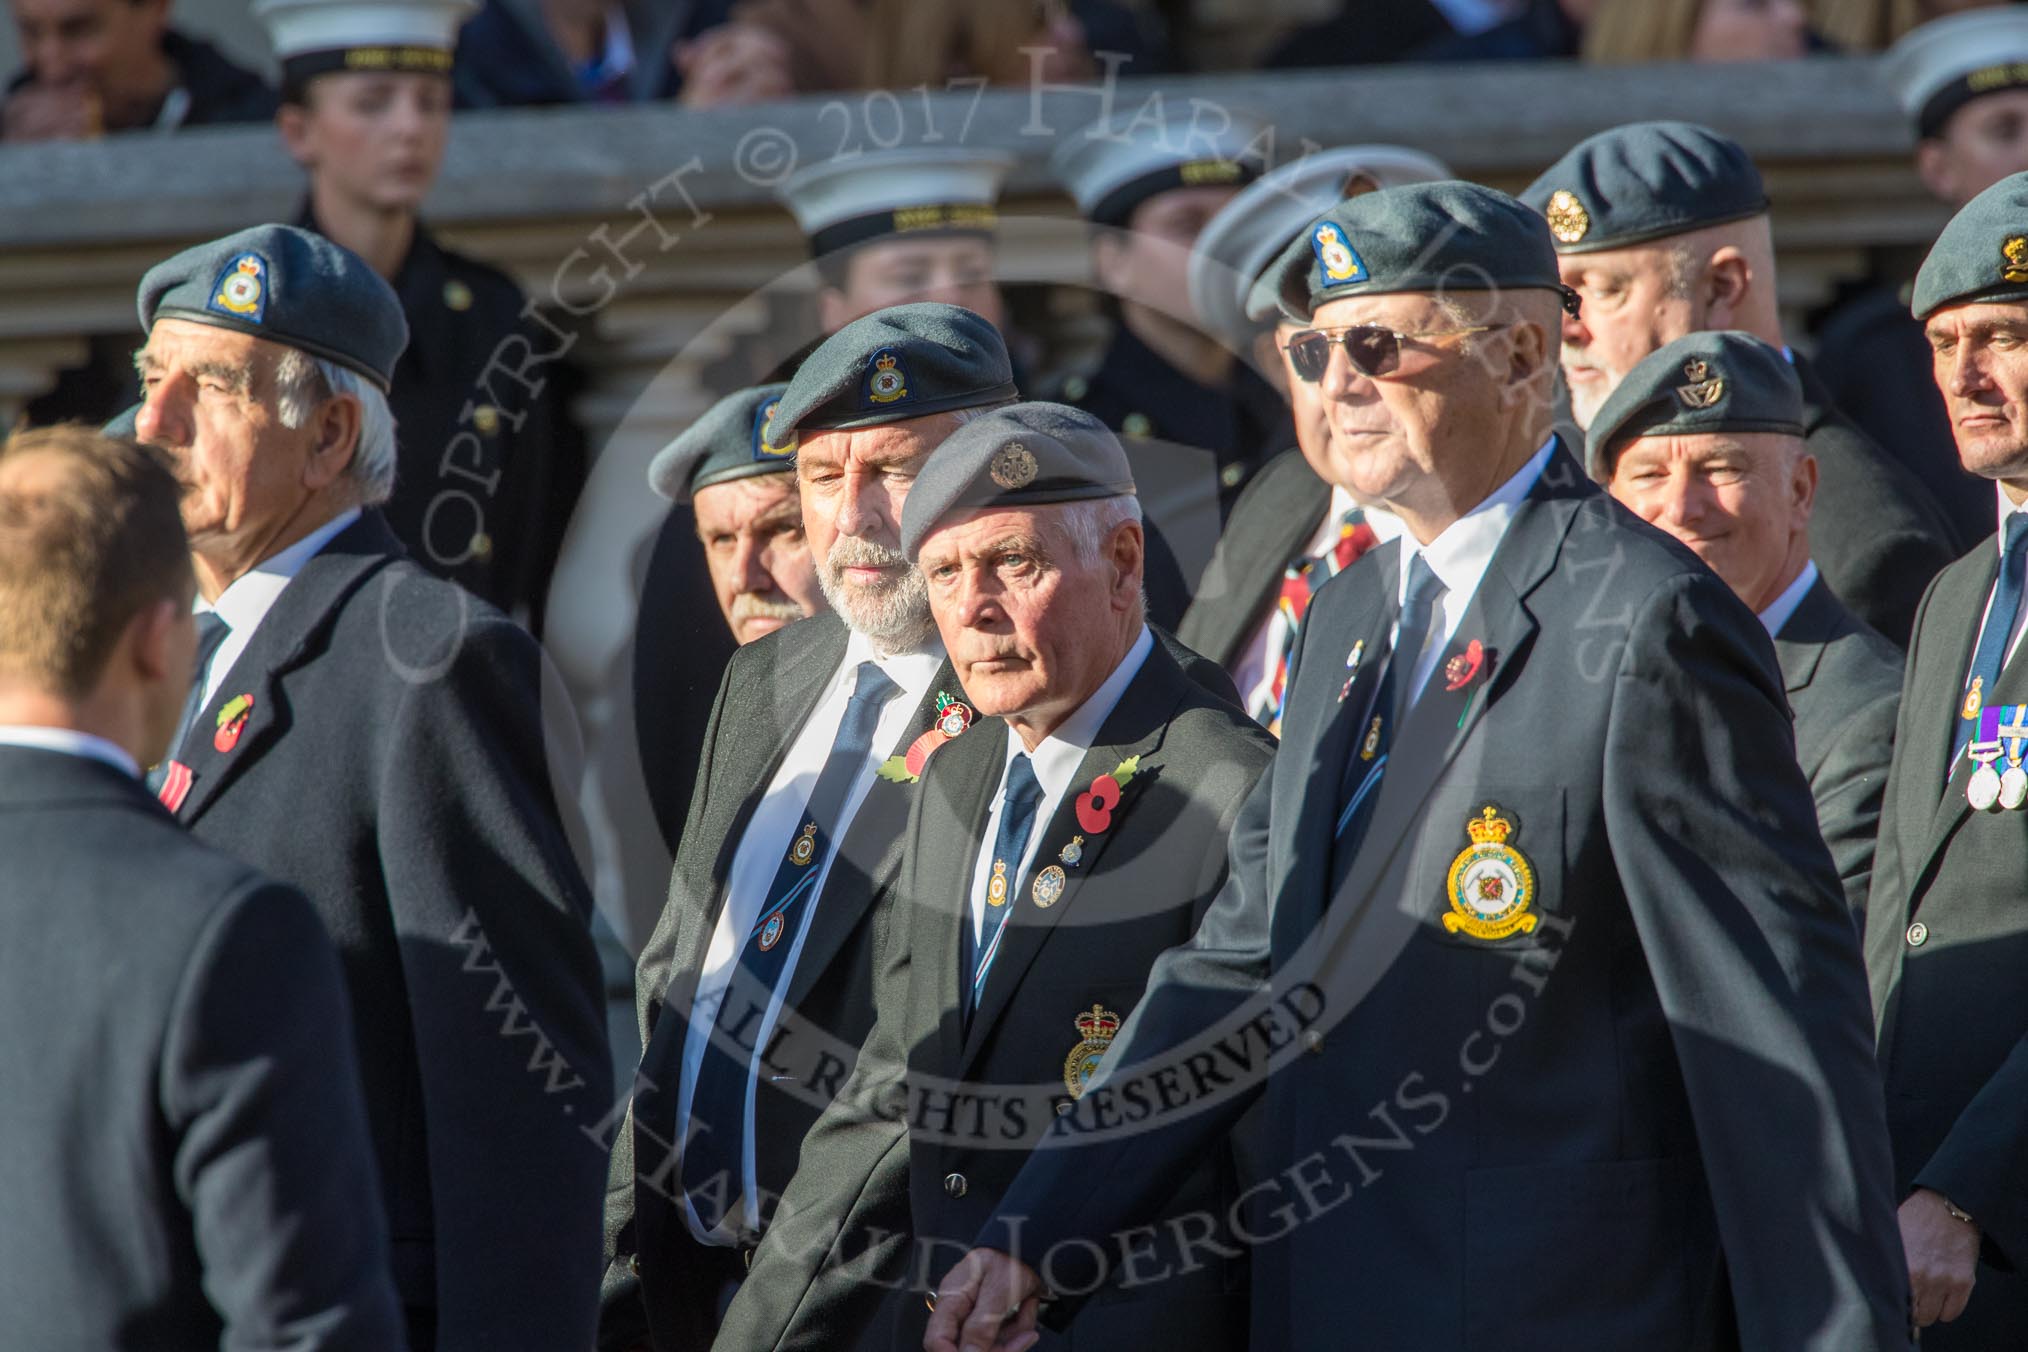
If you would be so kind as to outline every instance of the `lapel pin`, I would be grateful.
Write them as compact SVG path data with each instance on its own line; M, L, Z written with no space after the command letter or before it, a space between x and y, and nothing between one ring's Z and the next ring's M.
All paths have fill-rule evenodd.
M228 701L220 710L217 717L213 743L216 751L222 754L231 752L239 740L254 706L254 697L249 693L243 693Z
M1081 860L1084 837L1076 834L1071 841L1064 845L1059 853L1059 861L1069 867L1076 867Z
M169 812L173 814L179 811L193 783L193 774L190 768L182 762L173 759L167 762L164 777L158 791L158 799Z

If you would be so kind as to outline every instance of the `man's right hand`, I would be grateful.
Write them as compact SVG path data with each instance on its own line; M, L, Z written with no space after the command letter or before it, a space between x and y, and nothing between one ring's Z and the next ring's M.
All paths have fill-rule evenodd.
M41 85L30 83L8 96L0 113L0 139L10 142L87 139L96 137L103 132L103 115L99 97L83 84Z
M936 1294L924 1341L925 1352L1025 1352L1040 1340L1035 1327L1041 1287L1040 1277L1030 1268L1005 1252L987 1248L973 1249L946 1274Z

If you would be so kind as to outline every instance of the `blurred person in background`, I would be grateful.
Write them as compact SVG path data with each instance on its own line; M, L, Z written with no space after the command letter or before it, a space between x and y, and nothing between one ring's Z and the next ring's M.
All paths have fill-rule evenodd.
M522 315L526 297L505 273L441 247L417 215L443 163L451 119L453 54L459 26L472 10L472 0L257 0L254 14L269 30L284 73L278 128L288 153L308 173L309 191L297 221L355 252L396 289L413 337L400 359L390 395L400 444L395 489L383 512L390 528L422 566L461 585L538 630L550 573L584 476L581 449L563 427L554 380L540 394L486 373L501 341L524 334L539 352L553 349L554 339L532 333Z
M8 0L24 67L9 80L0 114L0 139L10 142L89 138L116 131L264 121L273 114L276 98L259 76L234 64L210 44L182 34L170 26L171 0Z
M1932 20L1964 11L2004 4L2011 0L1812 0L1812 25L1837 49L1856 52L1884 50L1913 29Z
M1671 61L1728 62L1799 59L1817 45L1808 28L1809 17L1803 0L1600 0L1587 27L1580 53L1586 61L1597 65Z
M1577 57L1586 26L1602 0L1526 0L1525 8L1515 16L1482 31L1440 39L1411 54L1409 60L1426 61L1533 60Z
M1898 41L1882 62L1883 74L1919 136L1914 165L1932 196L1956 209L2011 173L2028 169L2028 9L2009 5L1945 17L1919 27ZM1921 249L1879 252L1872 277L1827 312L1819 327L1819 365L1832 396L1858 423L1920 476L1950 516L1962 550L1992 532L1991 488L1961 466L1941 393L1931 377L1930 347L1908 307Z
M686 4L662 4L647 0L487 0L461 35L454 80L459 108L676 100L691 107L747 105L795 93L786 43L763 27L730 23L731 0L700 0Z

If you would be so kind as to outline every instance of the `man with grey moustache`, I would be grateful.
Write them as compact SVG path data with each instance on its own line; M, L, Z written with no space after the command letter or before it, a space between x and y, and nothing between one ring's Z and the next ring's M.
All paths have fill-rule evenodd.
M627 1121L617 1126L609 1192L601 1348L703 1348L767 1223L767 1205L793 1174L803 1136L843 1079L872 1020L870 980L882 911L871 904L895 869L913 787L899 764L926 733L961 731L970 717L931 620L925 582L900 550L901 507L919 467L966 418L1016 397L1002 336L984 318L955 305L924 303L886 309L848 324L815 350L777 403L767 436L776 446L796 437L796 476L816 579L831 609L741 647L719 689L663 913L639 961L636 988L643 1056ZM800 1074L779 1074L802 1047L813 1049Z

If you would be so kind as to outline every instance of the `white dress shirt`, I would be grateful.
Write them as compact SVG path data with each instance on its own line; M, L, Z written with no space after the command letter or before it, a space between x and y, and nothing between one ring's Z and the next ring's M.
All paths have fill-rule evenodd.
M0 744L51 751L100 761L137 779L141 776L139 766L125 750L107 739L78 730L37 725L0 725Z
M890 656L877 654L870 640L855 631L849 638L844 659L792 744L749 820L733 858L725 898L708 947L687 1026L679 1089L677 1141L687 1140L693 1092L714 1022L738 966L738 957L766 899L779 866L803 824L803 812L837 738L862 662L874 661L898 689L881 708L868 756L847 792L831 839L840 843L873 783L876 766L906 748L898 745L943 662L943 648L934 638L926 650ZM798 907L791 946L767 1011L751 1045L765 1048L781 1013L784 998L837 851L826 851L808 900ZM742 1173L747 1227L758 1229L758 1182L753 1137L756 1086L750 1081L745 1111ZM683 1211L692 1233L702 1242L729 1246L737 1240L728 1230L707 1228L686 1194Z
M1426 545L1419 544L1412 535L1402 535L1397 586L1397 606L1405 602L1412 560L1420 554L1444 589L1424 647L1412 671L1408 688L1409 704L1418 697L1440 657L1456 633L1478 587L1518 509L1540 477L1555 447L1553 435L1510 479ZM1389 643L1399 639L1398 617Z
M341 532L361 517L361 508L347 510L232 582L212 604L199 598L193 609L198 613L215 610L229 627L229 633L219 644L205 673L201 705L209 705L266 615L304 565Z
M1806 560L1805 567L1793 582L1757 616L1771 638L1775 637L1792 616L1818 578L1818 570L1813 561Z
M1007 769L1017 754L1028 754L1042 795L1022 858L1008 869L1010 889L1018 887L1042 845L1046 826L1069 791L1083 792L1084 786L1073 785L1073 778L1103 725L1153 649L1153 635L1144 625L1136 642L1102 685L1059 727L1028 753L1014 727L1006 727L1007 750L1001 777L995 789L990 812L979 841L971 897L971 908L975 943L982 941L992 863L1005 794ZM1010 893L1008 904L1014 904L1019 897Z
M1243 706L1250 710L1263 709L1272 693L1274 658L1290 626L1278 603L1273 605L1237 658L1232 674L1236 688L1241 692ZM1324 521L1297 557L1316 558L1327 552L1338 540L1340 518L1357 505L1350 492L1334 484ZM1399 518L1376 506L1361 509L1366 523L1376 536L1376 544L1383 544L1404 532Z

